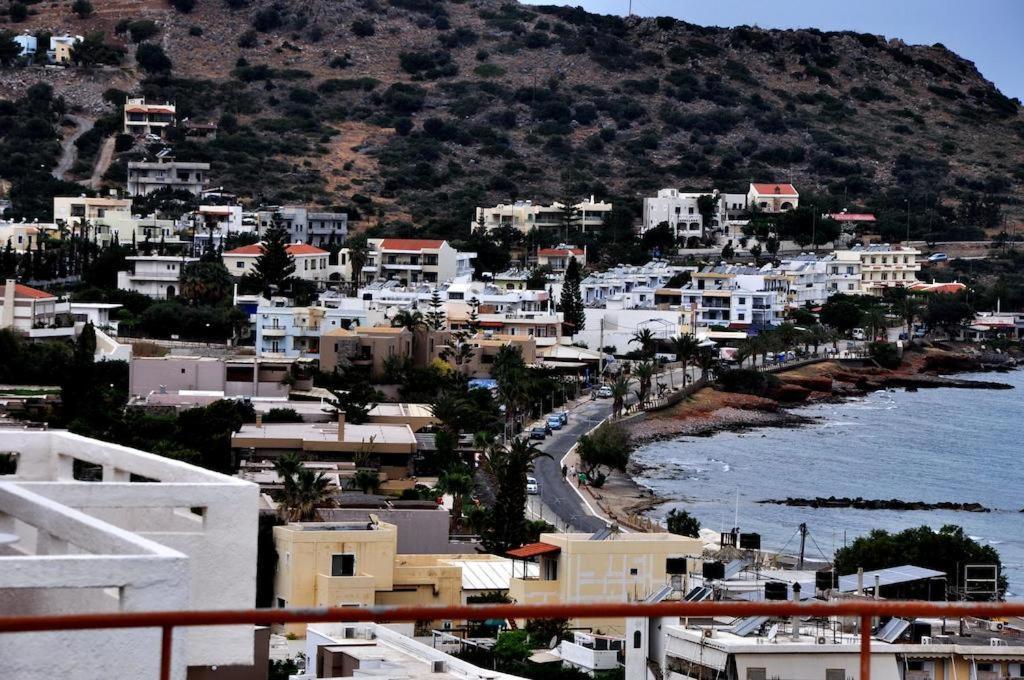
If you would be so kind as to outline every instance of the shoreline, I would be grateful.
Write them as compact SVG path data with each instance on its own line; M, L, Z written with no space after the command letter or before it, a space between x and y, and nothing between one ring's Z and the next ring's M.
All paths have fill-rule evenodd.
M797 427L822 422L822 418L793 413L791 409L827 403L843 403L881 389L928 389L944 387L958 389L1013 389L1012 384L947 377L953 373L1005 372L1019 367L1017 358L1003 357L1004 363L992 363L955 351L927 349L905 353L904 363L898 369L882 369L875 366L851 367L832 361L825 361L775 373L781 385L772 396L756 396L748 394L723 392L712 387L705 387L678 404L662 411L642 414L623 423L630 434L633 448L661 441L690 437L709 437L722 432L747 432L762 428ZM659 496L651 489L636 481L638 474L653 468L631 462L626 473L616 472L601 489L597 490L601 502L626 514L646 519L646 513L663 504L681 499Z

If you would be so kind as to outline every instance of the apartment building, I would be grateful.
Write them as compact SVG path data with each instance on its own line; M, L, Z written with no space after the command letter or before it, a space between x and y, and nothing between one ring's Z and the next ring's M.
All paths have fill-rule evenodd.
M4 285L0 287L0 328L10 328L22 331L30 335L35 331L47 329L56 324L56 315L57 297L47 292L18 283L13 279L7 279Z
M320 343L320 366L322 371L333 372L340 366L350 365L365 368L373 378L383 376L387 360L393 358L405 359L413 357L413 333L405 328L386 326L360 326L351 329L337 328L323 331Z
M439 283L459 277L471 277L474 271L473 262L477 253L458 251L444 240L388 238L368 239L369 252L362 270L361 280L370 283L380 280L395 280L405 284L426 283Z
M626 533L612 527L593 534L577 533L541 534L540 541L508 551L508 556L516 560L539 562L539 571L537 577L513 578L509 587L509 595L516 604L580 604L633 601L644 598L670 583L673 575L690 573L688 558L698 558L704 549L702 541L669 533ZM586 627L621 636L625 631L625 622L620 619L570 620L570 627Z
M829 262L825 259L812 254L802 254L798 256L781 260L778 266L766 265L760 270L766 274L781 274L788 277L790 282L787 306L794 307L816 306L824 303L831 293L829 285L830 278L829 271Z
M750 183L747 195L747 204L751 210L768 213L779 213L794 209L799 206L799 193L793 185L788 183Z
M172 299L181 293L181 273L187 265L198 261L198 258L179 256L153 255L128 256L126 260L132 269L118 272L117 277L117 285L119 289L137 292L155 299Z
M830 286L835 282L837 290L832 291L853 294L857 293L870 295L881 296L887 287L907 287L917 281L916 274L922 269L919 261L920 251L900 245L878 244L871 244L866 246L858 246L848 250L838 250L833 253L833 261L829 265ZM854 279L858 273L860 279Z
M288 254L292 256L295 266L293 277L309 281L324 282L329 280L332 272L329 264L330 256L328 251L303 243L294 243L285 247ZM264 246L260 244L252 244L226 251L222 255L222 260L229 273L238 278L253 273L257 259L262 254Z
M423 283L405 286L396 281L377 281L360 288L356 294L358 299L369 305L373 304L379 307L396 310L416 309L422 312L428 311L432 298L435 292L444 304L446 315L448 310L465 313L471 300L477 300L480 313L509 313L517 311L539 312L549 308L550 294L545 290L532 290L500 287L494 284L461 278L435 285Z
M564 207L562 203L554 202L548 205L536 204L531 201L516 201L510 204L502 204L492 207L477 207L470 228L476 230L482 228L487 231L503 227L510 227L526 233L534 229L556 229L563 226ZM578 228L584 232L602 227L613 206L609 202L596 201L594 195L574 205L578 213Z
M165 129L176 125L176 106L172 103L147 103L144 98L127 98L123 108L123 133L137 136L150 135L162 136Z
M112 219L130 219L132 215L132 201L128 199L120 199L108 197L91 197L80 196L76 197L53 197L53 213L55 222L65 223L69 228L76 225L87 224L91 226Z
M691 282L682 287L680 304L692 310L695 326L724 326L744 330L750 327L759 328L771 327L782 322L786 303L788 299L790 280L783 274L766 274L753 267L734 265L719 265L691 274Z
M149 397L153 395L179 395L193 393L212 399L241 397L286 400L292 389L307 390L312 387L312 371L308 361L278 357L233 356L224 358L170 355L162 357L134 357L129 365L129 393L134 397ZM175 400L157 398L155 402Z
M584 328L572 336L574 342L582 342L589 348L595 350L604 347L615 347L614 354L625 354L639 348L633 340L635 334L646 329L651 331L656 339L666 341L683 334L693 333L693 313L688 307L677 305L671 309L655 309L651 308L631 309L610 309L590 307L585 310L586 318Z
M199 468L173 459L61 431L0 430L0 450L14 454L15 473L0 476L0 530L4 535L0 596L6 610L28 616L167 610L236 610L252 608L255 595L259 488L254 484ZM112 676L139 678L159 677L159 629L126 629L118 631L57 631L0 636L0 677L39 680L57 677L78 680ZM169 677L174 680L211 677L259 677L266 672L265 650L260 669L255 648L257 639L253 626L234 625L176 630Z
M161 189L186 191L196 196L201 196L207 184L210 167L210 163L177 161L168 156L158 157L156 161L129 161L127 172L127 191L130 196L144 196Z
M672 188L660 189L656 196L644 198L641 234L664 223L668 224L677 240L693 237L701 238L710 235L714 230L722 229L731 222L740 219L747 208L747 195L723 193L716 189L709 192L685 192ZM715 199L714 207L707 221L701 213L698 199L702 196L708 196Z
M257 309L255 329L256 333L255 348L259 356L271 355L292 358L318 359L324 316L327 310L322 307L261 306Z
M654 298L653 291L666 285L674 277L686 271L694 271L697 267L689 266L670 265L666 260L655 259L643 265L619 265L601 272L592 272L581 281L580 288L584 305L590 307L600 307L615 303L618 308L654 307Z
M291 242L303 242L311 245L323 247L333 244L341 244L346 240L348 233L348 214L343 212L328 212L312 210L302 206L280 206L282 207L267 208L256 211L261 236L277 219L287 229Z
M199 255L211 245L214 249L222 247L229 234L256 233L256 229L254 225L243 220L243 210L241 205L200 205L195 211L183 216L180 221L181 228L191 231L193 235L193 253Z
M587 264L585 248L578 248L573 245L561 244L552 248L537 248L537 266L547 266L555 275L563 275L567 269L571 259L575 259L582 270Z
M52 223L24 222L14 222L0 221L0 249L6 249L9 244L15 253L23 253L34 249L48 237L59 238L60 234L57 225Z

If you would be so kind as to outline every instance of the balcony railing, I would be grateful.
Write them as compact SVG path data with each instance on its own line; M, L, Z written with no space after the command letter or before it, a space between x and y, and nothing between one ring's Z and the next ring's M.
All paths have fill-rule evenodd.
M442 606L354 607L236 610L174 611L47 615L0 615L0 634L71 630L88 630L150 628L161 628L160 680L170 680L174 628L182 627L240 625L269 626L275 624L382 622L408 622L437 620L643 618L660 617L712 618L721 616L816 617L859 617L860 667L859 680L870 680L872 617L889 616L912 620L916 618L1011 617L1024 616L1024 601L989 603L940 603L912 601L844 600L832 602L688 602L569 604L541 605L511 604Z

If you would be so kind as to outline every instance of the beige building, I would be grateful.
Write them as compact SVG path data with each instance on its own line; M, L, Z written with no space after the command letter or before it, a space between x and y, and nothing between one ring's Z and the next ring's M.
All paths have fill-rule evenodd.
M748 190L747 199L747 205L753 210L769 213L776 213L783 212L797 208L799 204L799 193L793 185L788 183L751 183Z
M514 577L510 584L509 595L517 604L578 604L641 601L671 582L673 575L689 573L688 558L700 557L703 550L702 540L669 533L624 533L615 528L604 530L594 535L582 533L542 534L539 542L509 551L508 555L515 560L539 561L539 574L535 577ZM570 621L570 626L592 626L596 632L622 634L625 629L623 619L587 619Z
M286 247L288 254L292 256L295 266L294 277L309 281L326 282L330 276L328 251L303 243L294 243ZM231 275L239 278L254 271L256 261L263 251L264 246L260 244L251 244L223 252L222 258L223 263Z
M120 199L105 197L91 197L80 196L76 197L54 197L53 202L54 221L63 223L70 227L85 222L91 225L109 219L130 219L132 215L132 201L128 199Z
M889 287L908 287L917 281L916 274L922 268L917 258L922 254L918 250L897 245L881 244L873 244L844 251L835 251L828 272L830 277L840 277L843 273L854 274L859 271L860 276L858 289L838 290L850 294L865 294L879 296Z
M4 285L0 287L0 328L13 328L30 334L35 329L45 328L55 324L57 297L49 293L20 284L13 279L8 279Z
M406 284L427 283L441 283L455 278L472 276L474 271L473 262L477 253L457 251L448 241L432 239L377 238L366 241L369 249L361 274L362 280L368 283L379 280L395 280Z
M171 103L147 104L144 98L128 98L124 106L124 134L143 135L149 134L162 135L165 128L175 125L176 106Z
M553 248L539 248L537 251L537 266L548 266L555 274L564 274L569 265L570 260L574 258L581 269L586 267L587 263L586 256L586 249L577 247L573 245L567 245L563 244Z
M536 204L531 201L516 201L510 204L502 204L492 207L476 207L474 219L470 226L471 230L483 229L487 231L503 227L512 227L526 234L533 229L556 229L562 226L563 212L563 204L555 201L549 205ZM585 232L589 229L601 228L605 219L612 209L612 204L608 202L598 201L592 196L575 205L578 215L578 222L580 230Z
M283 608L392 605L397 606L436 606L465 604L465 591L472 590L473 583L464 583L464 569L475 564L486 564L505 574L505 583L513 570L509 560L486 554L398 554L398 528L393 524L376 520L376 515L368 515L369 521L316 523L295 523L274 527L273 533L278 559L275 581L276 606ZM304 636L305 624L287 624L281 632ZM428 629L433 624L440 626L443 622L423 622Z
M170 157L158 157L155 162L143 161L129 161L127 172L127 190L130 196L143 196L161 189L187 191L197 196L202 194L206 185L210 167L210 163L177 161Z
M413 333L404 328L384 326L358 327L351 330L336 328L323 334L320 344L320 367L324 372L333 372L340 365L350 364L354 366L366 367L374 377L383 375L386 360L393 357L404 358L411 358L413 354Z

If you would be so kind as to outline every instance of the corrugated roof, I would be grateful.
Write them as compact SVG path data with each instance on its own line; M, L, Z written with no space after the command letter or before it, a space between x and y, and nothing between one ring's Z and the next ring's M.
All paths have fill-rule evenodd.
M450 564L461 567L462 573L462 590L495 591L508 590L510 581L513 576L514 562L509 559L488 559L486 560L446 560ZM539 564L527 564L526 569L526 577L535 577L539 575ZM522 566L514 570L517 575L522 576Z
M516 558L523 559L540 555L560 552L560 547L540 542L539 542L522 546L508 551L506 555Z

